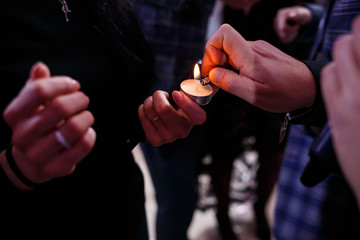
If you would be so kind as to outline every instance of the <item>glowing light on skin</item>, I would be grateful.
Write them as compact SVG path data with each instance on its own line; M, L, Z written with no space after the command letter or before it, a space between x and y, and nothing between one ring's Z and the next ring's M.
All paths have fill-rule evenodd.
M209 103L210 102L213 91L212 87L209 85L202 85L200 82L201 76L200 69L198 64L196 64L194 68L194 78L196 79L188 79L183 81L180 85L181 90L188 96L193 100L197 102L200 105L205 105Z

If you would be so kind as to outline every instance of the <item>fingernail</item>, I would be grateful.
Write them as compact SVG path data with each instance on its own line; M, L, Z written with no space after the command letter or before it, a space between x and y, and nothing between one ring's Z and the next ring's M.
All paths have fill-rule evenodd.
M219 84L223 76L223 72L222 71L218 71L212 70L211 72L210 70L209 77L210 81L216 85Z
M175 102L181 102L183 100L183 96L181 92L177 91L174 91L172 94L172 96Z
M80 83L76 80L70 77L68 77L67 81L69 81L70 85L71 86L75 88L80 88Z

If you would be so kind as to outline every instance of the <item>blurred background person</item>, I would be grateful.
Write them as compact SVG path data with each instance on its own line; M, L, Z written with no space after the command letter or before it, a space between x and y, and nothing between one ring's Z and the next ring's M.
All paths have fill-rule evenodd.
M274 233L276 239L341 239L359 235L359 223L360 217L355 198L343 176L332 172L321 182L310 188L299 180L310 159L309 153L310 147L316 134L316 129L305 129L294 124L301 124L312 125L322 127L326 122L326 115L322 103L319 81L319 74L322 67L333 58L331 54L334 41L342 35L350 31L352 21L359 12L359 1L330 1L327 9L322 16L310 57L312 61L299 61L287 55L265 42L261 41L251 42L244 39L228 26L223 26L208 43L206 52L203 61L203 70L205 75L211 67L210 78L213 83L266 110L278 112L290 111L285 120L292 122L280 175L275 220ZM225 58L221 57L221 53L225 54L233 66L238 66L243 74L235 74L230 71L217 67ZM208 56L211 52L220 57ZM259 62L253 66L254 57ZM271 88L279 93L275 95ZM213 62L214 67L208 63ZM241 81L242 85L235 82Z
M278 176L284 148L284 143L280 144L278 139L281 120L277 114L266 112L229 93L219 91L210 109L207 123L215 134L208 137L211 146L207 150L213 159L210 169L215 193L218 200L217 207L217 217L221 234L224 239L237 239L233 230L232 222L229 216L229 202L241 199L231 199L228 193L234 159L250 146L243 145L247 138L254 137L255 141L250 147L258 153L259 168L256 175L255 199L253 203L255 215L255 226L257 234L261 239L271 239L270 227L265 212L265 208ZM273 23L278 10L295 5L297 1L280 0L276 1L258 0L230 0L224 1L223 12L223 23L228 23L233 27L246 39L250 41L263 40L296 57L308 57L314 36L305 38L291 44L282 42L277 35ZM303 4L311 4L307 2Z

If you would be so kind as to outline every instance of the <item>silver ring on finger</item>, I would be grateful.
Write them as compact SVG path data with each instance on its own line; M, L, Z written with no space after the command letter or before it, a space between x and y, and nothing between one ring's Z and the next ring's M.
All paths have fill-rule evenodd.
M66 149L70 149L71 148L71 144L66 140L62 133L58 130L56 130L55 133L55 138L60 145L64 148Z
M160 117L156 117L150 121L152 122L152 123L158 120L159 118Z

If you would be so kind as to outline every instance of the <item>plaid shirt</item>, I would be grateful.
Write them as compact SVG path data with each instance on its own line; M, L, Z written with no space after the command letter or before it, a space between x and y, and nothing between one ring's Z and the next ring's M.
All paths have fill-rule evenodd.
M173 90L173 87L184 78L187 72L192 71L193 67L197 60L202 58L204 49L208 18L211 12L215 0L173 0L169 1L145 0L141 0L135 6L135 10L141 21L144 31L145 36L153 51L155 58L155 70L156 78L154 84L154 91L159 89L167 91Z
M307 132L305 127L300 125L292 125L290 129L281 172L280 171L278 194L275 213L274 235L277 240L308 240L331 239L359 239L360 235L360 216L355 199L347 183L343 177L339 175L331 174L322 182L312 188L306 188L300 182L300 176L309 159L308 152L313 139ZM352 21L356 15L360 13L360 1L350 0L339 0L337 1L331 1L330 7L320 23L318 33L315 42L313 54L313 59L322 60L331 60L332 47L337 38L341 35L350 32Z

